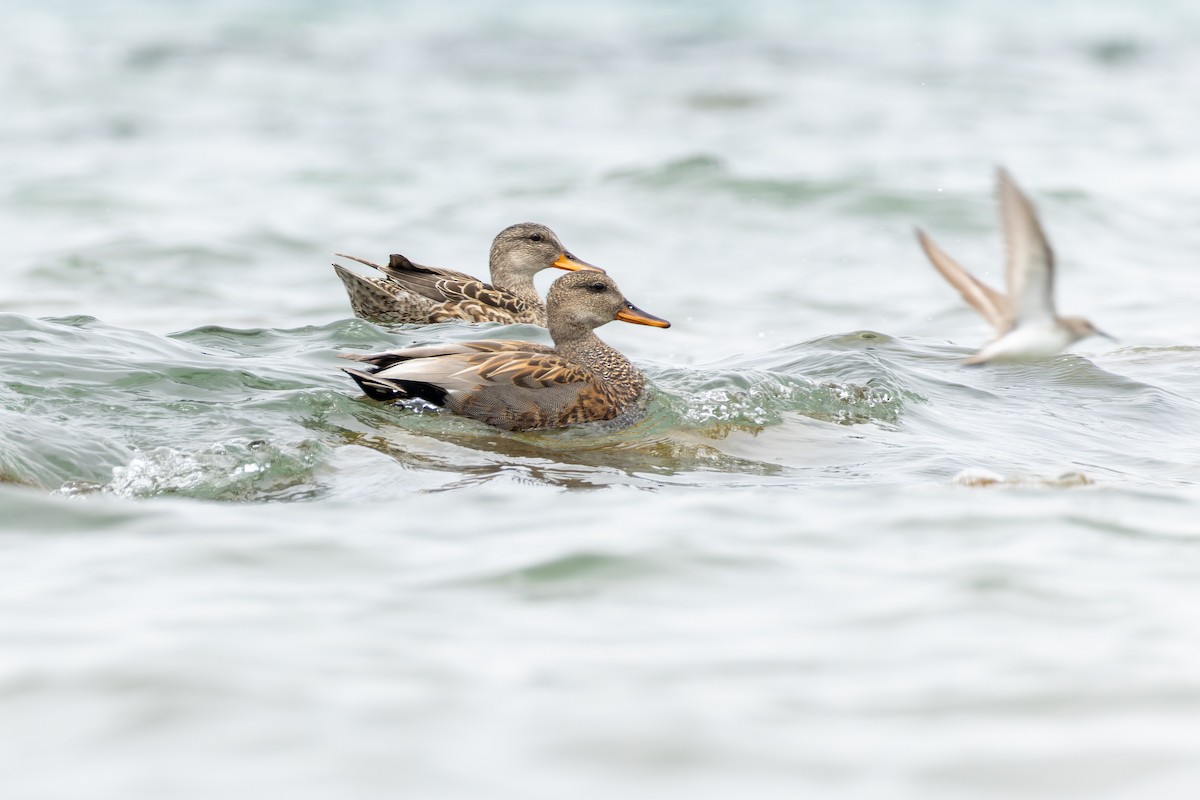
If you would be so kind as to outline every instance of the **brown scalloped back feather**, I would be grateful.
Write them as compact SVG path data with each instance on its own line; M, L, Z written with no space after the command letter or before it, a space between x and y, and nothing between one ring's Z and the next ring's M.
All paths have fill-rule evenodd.
M529 302L510 292L457 271L418 265L401 255L393 254L386 267L352 256L344 256L379 270L385 276L378 278L361 276L337 264L333 265L346 290L355 316L377 322L426 324L456 320L471 322L526 323L546 326L545 306L538 302Z

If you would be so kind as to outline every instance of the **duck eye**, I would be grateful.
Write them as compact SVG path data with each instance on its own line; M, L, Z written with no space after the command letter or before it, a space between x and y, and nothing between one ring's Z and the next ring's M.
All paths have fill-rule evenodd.
M596 282L589 285L589 290L595 293L601 293L606 292L607 288L606 284L600 282Z
M540 242L544 239L540 233L534 233L529 237L531 241L536 242Z

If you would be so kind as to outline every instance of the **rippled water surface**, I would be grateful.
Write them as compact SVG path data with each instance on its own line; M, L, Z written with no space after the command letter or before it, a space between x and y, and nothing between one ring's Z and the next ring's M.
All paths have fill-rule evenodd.
M0 795L6 798L499 797L1194 798L1200 791L1200 225L1200 84L1200 8L1190 2L1012 2L648 3L164 2L16 2L0 27L0 564ZM605 267L636 304L675 323L669 331L614 324L600 334L645 369L653 386L647 417L631 425L510 434L435 412L384 406L360 397L336 355L423 342L494 337L548 340L535 326L379 326L355 319L329 263L335 250L381 261L390 252L483 274L492 235L524 219L548 223L577 255ZM1006 165L1037 203L1059 258L1059 305L1113 333L1041 364L963 368L989 330L929 266L911 236L919 224L984 279L1000 284L1003 252L992 188L995 165Z

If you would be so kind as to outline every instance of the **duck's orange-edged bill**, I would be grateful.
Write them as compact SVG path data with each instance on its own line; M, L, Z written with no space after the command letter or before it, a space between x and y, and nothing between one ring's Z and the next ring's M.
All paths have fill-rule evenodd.
M668 328L672 325L670 322L641 310L626 301L624 308L618 311L615 318L622 321L662 328Z
M594 271L604 273L605 270L579 259L569 252L565 251L552 263L555 267L566 270L575 271L583 270L588 271Z

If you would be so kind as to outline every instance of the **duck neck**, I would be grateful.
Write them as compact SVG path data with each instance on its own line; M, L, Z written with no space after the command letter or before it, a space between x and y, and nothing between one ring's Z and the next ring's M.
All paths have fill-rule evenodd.
M533 274L526 269L522 269L502 256L492 260L490 266L491 285L509 292L523 300L536 306L542 305L533 282Z
M607 387L626 386L639 393L644 382L644 376L625 356L605 343L591 331L582 333L578 331L557 331L552 326L551 335L555 342L555 348L558 353L569 360L586 368L600 379L601 384Z

